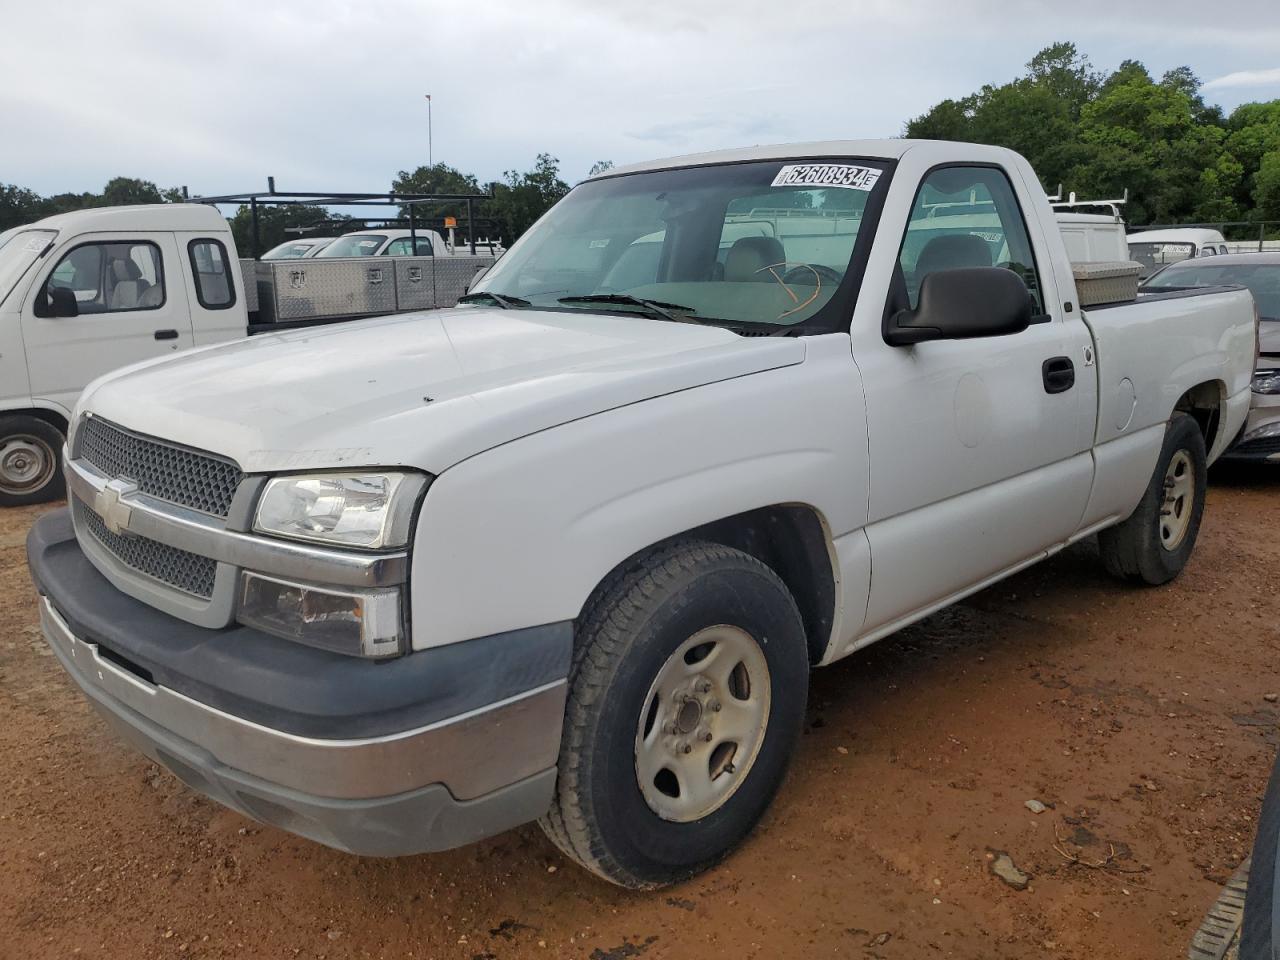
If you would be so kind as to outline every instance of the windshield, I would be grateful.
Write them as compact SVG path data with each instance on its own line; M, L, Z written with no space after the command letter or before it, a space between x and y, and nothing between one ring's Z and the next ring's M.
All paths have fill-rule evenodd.
M1194 258L1196 254L1196 246L1191 242L1144 242L1130 243L1128 245L1129 257L1143 265L1143 275L1148 275L1166 265Z
M306 241L289 241L281 244L262 255L261 259L265 260L302 258L316 246L318 241L308 240Z
M1176 266L1162 271L1145 285L1149 288L1170 288L1224 285L1242 285L1250 290L1257 305L1260 318L1267 320L1280 320L1280 263L1240 264L1220 264L1212 261L1198 260L1193 264Z
M367 235L360 235L339 237L314 256L318 258L347 258L369 256L376 254L377 250L387 238L383 235Z
M56 230L16 230L0 238L0 300L2 304L28 269L38 258L56 236Z
M525 234L477 283L472 293L489 292L538 308L633 311L644 306L627 300L652 300L683 319L794 325L814 317L830 302L851 264L867 203L881 189L882 162L842 160L806 163L776 161L729 164L624 175L580 184ZM573 302L582 297L597 298L596 302Z

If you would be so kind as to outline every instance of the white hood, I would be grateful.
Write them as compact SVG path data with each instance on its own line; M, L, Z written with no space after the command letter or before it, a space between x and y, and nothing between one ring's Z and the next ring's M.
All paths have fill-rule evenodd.
M376 319L259 336L120 371L99 382L82 399L80 408L139 432L229 456L248 472L356 466L412 466L436 473L484 450L558 424L672 392L802 362L805 346L800 338L743 338L725 329L628 316L469 307Z

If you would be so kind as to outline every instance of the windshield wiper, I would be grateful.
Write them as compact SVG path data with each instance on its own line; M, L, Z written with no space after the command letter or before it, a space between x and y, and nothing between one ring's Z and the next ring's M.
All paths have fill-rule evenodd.
M517 297L508 296L487 291L479 291L474 293L466 294L458 299L458 304L489 301L504 309L527 307L531 305L530 301Z
M696 313L695 308L672 303L641 298L628 294L594 294L562 297L557 302L569 304L577 303L592 304L615 304L640 306L652 314L673 322L695 323L699 322L686 317L677 316L673 310L689 314Z

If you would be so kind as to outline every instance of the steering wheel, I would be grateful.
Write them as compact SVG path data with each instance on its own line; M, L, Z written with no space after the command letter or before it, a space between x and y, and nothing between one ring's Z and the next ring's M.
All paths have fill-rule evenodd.
M788 268L781 278L781 282L785 284L800 283L815 277L822 280L827 280L834 284L841 283L842 275L830 267L820 264L814 264L804 263Z

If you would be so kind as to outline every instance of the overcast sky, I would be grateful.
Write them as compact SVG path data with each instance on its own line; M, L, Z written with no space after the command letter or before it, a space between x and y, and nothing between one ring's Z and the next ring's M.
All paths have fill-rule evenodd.
M899 135L905 121L941 99L1011 79L1038 49L1058 39L1073 39L1100 68L1112 69L1124 58L1139 58L1155 74L1186 63L1209 84L1205 96L1229 109L1244 101L1280 97L1280 3L1275 0L1022 2L959 0L817 2L813 0L370 0L223 0L211 3L156 0L0 2L0 180L48 193L99 189L113 175L135 176L208 194L261 188L272 173L280 189L385 190L397 171L427 162L427 92L434 97L434 157L488 181L509 169L528 170L540 150L560 157L564 178L573 183L599 158L623 162L747 144Z

